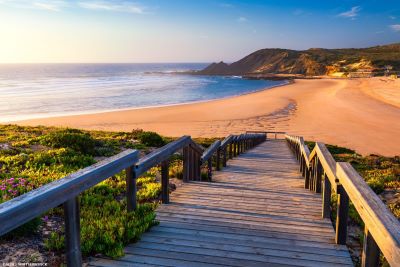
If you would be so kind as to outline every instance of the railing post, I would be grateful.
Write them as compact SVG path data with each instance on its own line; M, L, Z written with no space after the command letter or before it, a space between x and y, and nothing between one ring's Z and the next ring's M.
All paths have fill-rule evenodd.
M238 140L235 140L234 145L234 157L238 156L239 153L238 148Z
M315 157L313 164L313 174L311 186L312 186L312 191L316 192L317 176L318 160L319 162L318 157Z
M299 172L302 173L303 169L303 165L304 159L305 158L301 157L299 163Z
M184 147L183 150L183 180L184 182L188 182L189 181L190 171L190 158L189 147Z
M66 237L65 235L66 254L67 266L70 267L78 267L82 266L82 258L80 244L80 223L79 206L79 202L78 197L73 197L75 198L70 199L64 203L65 230Z
M349 203L349 199L348 195L343 187L344 186L339 185L338 188L337 212L336 225L336 236L335 240L337 244L345 245L346 244L347 232L347 223L348 217Z
M315 188L315 192L317 193L321 193L322 177L323 174L322 165L319 159L317 161L316 171L316 175L315 182L316 183Z
M212 158L208 159L207 163L208 177L208 178L211 183L212 179L212 159L210 159Z
M170 161L166 160L161 163L161 175L162 193L162 203L167 204L169 203L169 162Z
M366 226L365 225L364 234L363 249L362 253L361 266L364 267L378 267L379 265L380 256L380 252L379 248L371 234L368 230Z
M194 175L193 180L200 181L201 179L200 162L200 157L196 151L195 150L191 150L193 151L193 163Z
M304 188L306 189L310 189L310 185L311 173L312 171L311 170L312 168L310 163L310 165L311 166L306 168L305 177L305 181Z
M136 180L136 173L134 167L135 166L131 166L126 169L126 179L127 205L127 209L128 211L132 211L136 210L137 205L136 196L137 191Z
M327 218L329 219L331 215L330 205L331 199L331 184L326 174L324 176L324 183L322 201L323 199L322 206L322 218Z
M226 167L227 165L227 146L224 146L223 151L223 167Z
M232 159L233 157L233 145L232 140L229 144L229 159Z
M220 147L219 147L216 152L216 170L219 171L220 171L220 165L221 151Z
M189 180L192 181L194 180L194 153L193 149L189 146Z
M315 167L314 163L315 159L315 157L311 162L310 160L309 176L308 182L308 186L305 188L308 188L310 191L313 190L313 183L315 171L314 172Z

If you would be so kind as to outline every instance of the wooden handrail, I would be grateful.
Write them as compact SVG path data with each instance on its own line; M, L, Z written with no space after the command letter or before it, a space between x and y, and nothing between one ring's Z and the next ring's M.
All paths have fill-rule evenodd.
M139 151L135 150L127 150L114 156L55 181L6 202L0 204L0 236L7 233L47 211L61 204L64 204L65 234L67 266L82 266L82 257L80 247L80 224L78 195L93 186L125 169L126 173L127 207L128 211L136 210L136 195L137 190L136 183L137 178L151 168L157 165L161 165L162 203L169 203L169 158L179 150L183 150L183 181L201 180L200 167L204 162L208 162L210 181L212 169L211 160L213 154L216 158L216 170L220 169L221 152L223 156L223 166L226 166L228 148L229 146L229 158L232 158L233 154L237 155L265 140L265 134L245 134L238 136L231 135L224 139L223 143L219 140L215 142L206 150L192 140L190 136L184 136L154 151L138 160Z
M84 191L115 174L130 166L135 164L138 158L138 150L127 150L119 154L99 162L93 165L78 171L61 179L54 181L39 188L0 204L0 236L39 216L44 212L65 202L69 199L74 198Z
M193 142L190 136L184 136L146 155L139 160L135 166L135 170L136 176L140 176L148 170L161 162L168 159L175 153L179 150L187 146Z
M286 135L286 132L280 131L263 131L255 130L253 131L250 130L246 131L246 134L256 133L257 134L265 134L266 136L266 138L268 138L268 134L272 134L274 135L274 139L277 139L277 136L280 135Z
M205 150L201 157L201 159L202 163L203 163L209 160L214 153L221 147L221 142L222 141L218 140L209 146L207 150Z
M365 182L364 180L350 164L345 162L336 162L331 154L323 143L316 143L312 153L307 153L307 148L302 137L286 135L286 139L300 164L300 170L305 178L305 187L316 192L320 192L323 184L323 190L322 217L326 218L330 218L330 201L332 188L338 195L336 225L336 243L341 244L346 244L349 201L351 201L359 214L365 225L364 234L364 242L362 260L362 266L379 266L379 256L381 251L391 266L400 266L400 223L380 199Z
M234 136L232 135L230 135L226 137L221 143L221 147L223 147L223 148L230 144Z
M350 199L358 212L364 223L366 228L371 235L388 262L393 266L400 266L400 224L397 218L394 217L392 213L381 200L365 182L364 180L350 164L346 162L337 163L337 176L341 184L346 191Z

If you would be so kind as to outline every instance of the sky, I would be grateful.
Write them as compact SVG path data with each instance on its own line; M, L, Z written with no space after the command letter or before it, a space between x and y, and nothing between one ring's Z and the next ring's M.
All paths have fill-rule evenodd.
M365 47L400 42L400 0L370 0L358 1L346 0L324 1L320 0L230 1L208 0L140 0L136 1L116 0L79 0L75 1L53 0L0 0L0 63L136 63L159 62L233 62L256 50L264 48L284 48L300 50L317 47L332 48Z

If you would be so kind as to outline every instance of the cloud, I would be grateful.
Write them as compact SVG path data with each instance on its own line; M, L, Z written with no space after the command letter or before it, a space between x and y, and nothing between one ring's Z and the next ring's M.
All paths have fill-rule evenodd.
M343 12L337 15L340 17L351 18L353 19L359 15L360 14L358 14L361 9L361 7L359 6L356 6L352 7L349 11Z
M249 21L246 19L248 18L241 16L243 17L240 17L236 20L241 23Z
M389 27L393 30L397 32L400 32L400 24L392 24L394 25L389 25Z
M38 2L33 2L32 5L34 8L57 12L61 10L66 4L64 1L42 1Z
M144 14L145 12L145 8L138 5L134 3L126 2L121 2L99 1L80 1L82 2L78 2L78 5L83 8L93 10L112 11L117 12L121 12L137 14Z
M390 19L395 20L397 18L394 16L389 16Z
M67 2L60 0L41 0L37 1L17 0L0 0L0 4L15 8L28 9L35 9L51 11L56 12L60 11L65 7L68 5Z

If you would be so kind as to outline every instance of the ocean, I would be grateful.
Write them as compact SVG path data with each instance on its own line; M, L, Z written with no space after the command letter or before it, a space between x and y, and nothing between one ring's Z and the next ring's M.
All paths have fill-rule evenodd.
M179 74L174 73L191 70L199 70L208 65L203 63L177 64L170 63L166 64L4 64L0 65L0 122L6 122L36 118L87 113L154 106L160 106L209 100L244 94L286 83L284 81L250 80L235 76L206 76Z

